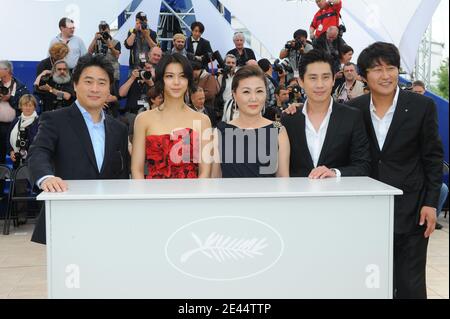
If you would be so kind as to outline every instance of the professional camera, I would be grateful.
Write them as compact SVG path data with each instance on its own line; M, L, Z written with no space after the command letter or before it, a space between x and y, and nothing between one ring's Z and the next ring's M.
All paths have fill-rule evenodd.
M208 52L203 58L204 60L202 61L208 63L212 61L216 61L218 66L222 71L222 73L229 73L231 72L231 68L227 65L225 63L219 51L217 49L214 53Z
M289 94L289 103L295 103L299 102L299 101L296 95L301 94L302 92L302 90L300 86L296 85L294 87L293 85L291 92Z
M292 73L294 72L293 69L290 64L289 60L285 58L286 59L281 60L277 59L274 61L274 70L279 73Z
M303 48L304 50L304 46L305 46L303 42L299 40L293 40L286 43L285 48L287 50L299 50Z
M16 162L21 163L21 161L26 159L28 151L29 144L28 135L28 130L24 129L20 129L18 133L18 138L16 142L16 147L19 148L19 151L15 153Z
M52 80L52 76L53 75L50 74L42 76L39 83L39 87L44 86L50 83L51 78Z
M150 71L140 70L139 69L139 73L138 78L139 80L148 81L152 80L152 73Z
M347 30L345 25L342 24L338 26L339 31L339 35L342 37L343 35Z
M5 96L9 94L9 89L6 87L0 82L0 97Z

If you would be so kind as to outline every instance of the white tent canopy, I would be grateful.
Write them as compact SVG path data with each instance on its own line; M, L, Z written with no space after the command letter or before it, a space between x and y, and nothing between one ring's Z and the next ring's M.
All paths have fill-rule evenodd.
M399 47L402 55L402 67L410 73L414 68L417 51L423 34L430 23L434 13L441 0L343 0L342 18L347 28L344 38L349 45L353 47L357 56L369 44L378 41L392 42ZM272 55L277 56L284 45L292 36L295 30L304 29L308 31L313 17L318 8L314 1L259 0L220 0L266 48Z
M132 0L116 0L112 1L100 0L17 0L15 1L3 1L0 13L2 45L0 52L0 59L8 59L14 61L39 61L46 56L50 40L59 32L57 24L61 17L66 16L73 18L76 24L76 34L82 38L87 46L91 41L100 21L113 22ZM413 71L417 52L422 36L428 26L440 0L343 0L342 17L349 31L343 36L348 44L352 46L358 55L363 48L376 41L385 41L394 43L400 48L403 68L409 72ZM292 38L293 32L300 28L308 30L313 16L317 9L315 1L260 0L220 0L265 47L273 56L277 56L286 41ZM205 35L212 43L213 49L219 49L223 54L233 47L231 27L208 0L195 0L192 1L198 20L203 21L206 27ZM151 27L156 28L161 0L144 0L136 11L143 10L148 14ZM130 19L119 31L115 37L123 43L126 33L134 23L134 19ZM128 64L127 50L123 50L120 63Z

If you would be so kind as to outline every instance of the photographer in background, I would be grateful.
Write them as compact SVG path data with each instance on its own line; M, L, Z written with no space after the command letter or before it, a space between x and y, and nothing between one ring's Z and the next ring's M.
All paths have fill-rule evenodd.
M349 62L344 66L343 70L345 82L338 86L333 96L335 101L338 103L343 104L364 94L364 83L358 80L357 79L357 68L355 64Z
M341 54L342 50L346 44L339 32L339 28L335 26L330 26L326 32L325 36L322 36L313 43L314 49L320 50L326 53L331 56L333 60L333 64L334 72L337 73L341 70Z
M232 100L232 83L237 66L237 59L233 54L229 54L225 57L223 69L221 67L218 71L217 81L219 85L219 91L216 96L214 107L215 112L218 120L222 118L225 104Z
M61 33L56 36L50 43L49 47L56 43L64 43L69 47L69 51L66 60L69 66L70 71L74 69L80 57L86 54L87 52L85 45L82 39L74 35L75 29L74 21L65 17L59 20L59 28Z
M42 112L51 111L72 105L76 98L76 93L75 93L71 77L69 71L68 64L63 60L55 62L52 71L44 70L36 79L34 83L36 95L41 99Z
M288 58L290 67L293 70L287 73L287 78L288 81L293 78L299 78L298 69L302 56L313 49L313 46L307 41L308 33L304 30L300 29L294 32L293 38L294 39L286 43L285 47L280 53L280 59Z
M235 48L231 50L226 54L230 54L234 55L237 59L237 66L240 67L245 66L249 60L256 60L256 58L255 54L253 50L249 48L245 48L245 37L243 33L241 32L236 32L233 37L233 41L235 46Z
M157 46L157 36L156 32L150 29L148 25L147 15L143 12L138 12L136 16L136 23L135 28L130 30L124 44L126 48L130 50L129 66L131 71L137 68L141 65L141 63L146 63L147 55L151 48Z
M326 33L330 26L339 27L340 13L342 6L342 0L316 0L316 3L319 8L317 12L314 17L310 27L310 37L312 41L319 38Z
M15 119L11 124L9 132L10 150L9 154L13 163L13 167L17 168L24 163L27 157L29 147L37 133L38 129L38 116L36 112L37 102L34 96L30 94L25 94L19 101L19 108L22 112L20 116Z
M147 62L142 65L136 68L132 71L130 76L128 80L121 86L119 90L119 94L120 98L127 98L126 109L125 107L126 112L133 114L137 114L139 109L143 107L149 108L147 94L150 88L154 86L153 77L152 75L154 72L153 66L148 62Z
M37 102L34 96L29 94L26 94L21 97L19 101L19 108L23 113L13 121L9 129L8 137L8 141L10 145L9 150L10 157L13 163L13 168L16 169L26 163L29 148L35 137L38 131L38 116L36 112ZM17 219L19 225L27 223L27 203L19 202L16 207ZM25 196L28 192L28 181L24 179L15 179L15 192L16 196Z
M112 38L109 25L105 21L101 21L98 28L100 30L95 35L87 51L91 54L100 54L106 57L107 60L110 61L114 68L114 78L115 82L114 84L115 90L113 91L118 92L119 87L120 75L120 68L119 59L121 52L121 46L120 42Z
M267 108L264 114L264 117L272 121L280 121L283 111L288 107L289 97L289 92L287 88L283 86L280 86L275 89L275 93L276 103Z
M25 85L13 76L13 66L11 62L7 61L0 61L0 163L4 163L7 150L7 139L10 123L20 114L19 107L19 101L22 96L29 93L29 92Z
M275 90L278 85L276 81L272 78L273 70L272 66L269 60L264 58L258 61L258 65L262 70L265 73L266 81L267 94L265 107L267 108L274 105L276 103Z

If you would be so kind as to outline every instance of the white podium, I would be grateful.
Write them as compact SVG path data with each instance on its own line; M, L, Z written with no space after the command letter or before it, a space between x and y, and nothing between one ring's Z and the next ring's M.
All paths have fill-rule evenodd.
M369 178L360 177L322 180L311 180L299 178L277 179L160 180L146 181L68 181L69 192L59 194L41 193L37 199L46 201L48 278L48 298L139 298L170 299L239 299L364 298L392 298L393 248L393 210L394 196L403 193L399 190Z

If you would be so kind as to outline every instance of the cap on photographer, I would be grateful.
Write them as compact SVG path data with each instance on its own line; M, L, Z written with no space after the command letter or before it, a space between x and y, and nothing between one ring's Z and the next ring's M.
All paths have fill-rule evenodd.
M147 15L143 12L138 12L136 16L136 23L134 28L129 31L126 39L124 43L125 46L130 52L129 62L130 70L137 68L140 64L142 62L146 60L147 55L151 48L157 46L157 34L155 31L151 30L148 24Z
M86 46L81 38L74 35L75 29L75 25L73 20L66 17L63 17L59 22L59 28L61 33L56 36L50 43L49 47L56 43L60 42L68 45L69 49L69 52L66 58L70 70L74 69L80 57L86 54L87 52Z
M45 70L37 77L34 83L36 93L42 101L42 112L51 111L72 105L76 98L76 94L73 85L67 62L63 60L55 62L52 71Z
M284 70L287 74L287 81L293 78L298 78L298 67L300 62L303 55L313 49L313 47L307 39L308 35L306 31L302 29L299 29L294 32L293 36L293 40L288 41L285 46L280 53L280 59L288 58L290 68L284 68Z

